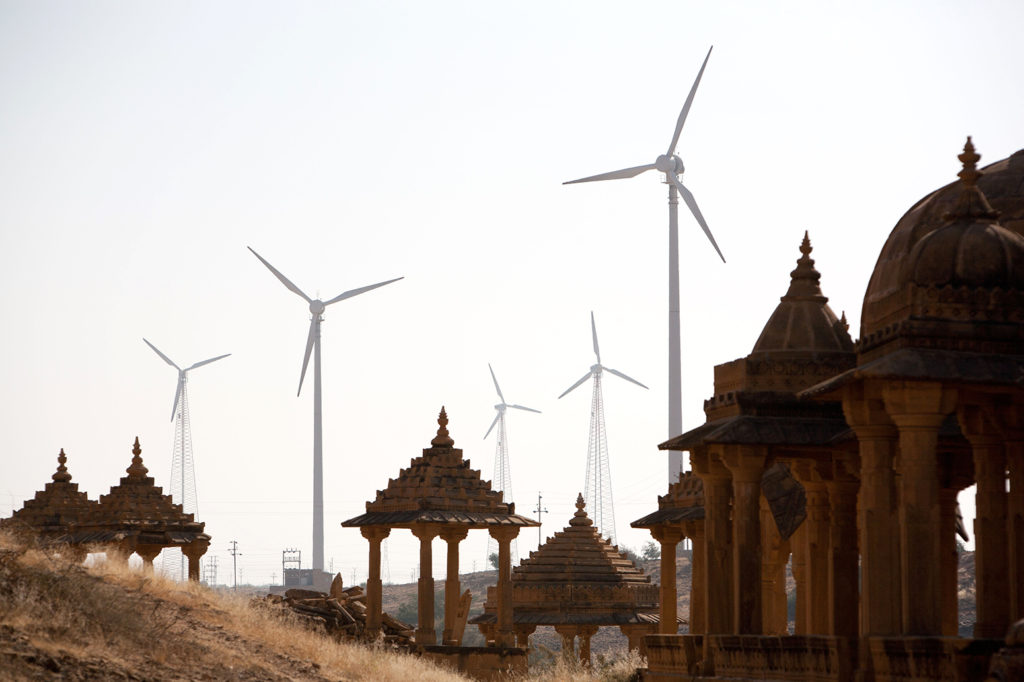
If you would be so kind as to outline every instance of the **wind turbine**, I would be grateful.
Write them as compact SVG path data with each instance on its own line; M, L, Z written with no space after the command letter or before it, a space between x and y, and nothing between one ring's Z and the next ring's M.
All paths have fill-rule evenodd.
M649 170L656 170L665 174L665 183L669 185L669 416L669 438L682 434L680 323L679 312L678 219L678 195L682 195L684 201L723 262L724 258L692 194L681 182L684 166L682 160L676 153L676 148L696 91L711 53L710 48L680 112L675 129L666 153L658 156L654 163L624 169L571 181L564 184L631 178ZM669 482L674 482L682 471L682 452L671 451L669 458Z
M505 400L492 368L489 363L488 365L496 391L501 402L494 405L496 415L484 436L485 440L497 425L497 439L492 489L502 490L505 503L512 502L511 478L507 444L505 415L508 408L517 409L537 413L541 412L535 409L516 404L508 404ZM488 562L490 557L497 549L496 541L489 536L487 554ZM514 540L510 551L514 559L518 559L517 545Z
M186 513L197 514L197 497L190 427L187 391L188 373L192 370L224 358L231 354L227 354L194 363L184 370L146 339L142 340L163 360L178 371L177 385L172 409L171 420L176 422L172 462L170 491ZM165 554L163 558L164 570L177 568L180 581L185 579L185 564L183 556L179 553L170 552Z
M617 370L604 366L601 361L594 315L591 311L593 347L597 362L589 368L588 372L560 395L560 399L581 385L589 379L593 378L593 387L587 464L584 496L597 526L603 535L616 545L616 532L609 461L605 428L602 382L602 374L606 371L625 380L647 389L645 385Z
M308 303L311 319L300 377L297 395L301 395L301 390L311 353L314 357L314 435L313 458L313 569L323 571L324 567L323 477L322 472L322 429L321 354L320 333L323 312L327 306L397 281L404 277L393 279L346 291L327 301L312 299L251 248L247 247L278 279L288 289L304 299Z

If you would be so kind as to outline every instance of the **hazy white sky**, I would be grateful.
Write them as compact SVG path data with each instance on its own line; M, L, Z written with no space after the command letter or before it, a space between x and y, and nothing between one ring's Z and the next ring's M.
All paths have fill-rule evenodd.
M1021 30L1024 5L1018 2L595 3L315 2L32 2L0 2L0 341L0 515L6 516L49 480L63 446L75 481L95 499L124 475L135 435L159 484L169 481L175 372L142 343L144 335L182 366L226 352L232 357L194 372L190 385L200 513L221 563L220 581L229 581L228 542L238 540L245 581L279 579L281 549L296 546L311 558L312 391L295 396L308 322L306 304L283 288L245 248L249 244L307 292L328 298L350 288L402 275L404 281L328 308L323 332L327 557L335 569L365 578L366 541L340 525L430 442L439 406L447 405L452 436L486 479L493 475L494 441L482 441L497 402L486 364L492 362L507 399L544 411L509 415L513 499L528 514L543 492L545 535L566 525L584 481L590 397L586 389L555 399L592 364L588 313L595 311L604 362L649 385L650 392L607 376L605 398L619 541L637 549L650 537L627 524L652 510L666 487L666 455L655 448L667 435L667 192L655 173L624 181L562 187L562 181L653 161L666 147L682 102L710 44L715 47L679 145L692 189L729 263L722 265L690 216L681 215L684 428L703 423L702 400L712 393L712 366L746 355L788 284L803 232L809 229L824 291L858 335L862 294L883 241L903 212L925 193L954 179L965 135L971 134L986 164L1024 147ZM417 542L405 531L389 540L391 579L407 581L417 560ZM462 570L484 567L485 534L475 531L462 549ZM528 531L518 545L524 554L537 543Z

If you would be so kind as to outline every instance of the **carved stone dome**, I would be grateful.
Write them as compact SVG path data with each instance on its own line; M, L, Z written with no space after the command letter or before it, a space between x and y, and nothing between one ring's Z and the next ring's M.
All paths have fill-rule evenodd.
M892 321L886 318L890 308L881 302L897 292L911 275L905 271L906 263L915 246L926 236L948 223L947 216L960 201L962 182L955 181L925 196L906 212L893 229L881 251L868 285L863 304L861 320L861 338L871 335ZM992 208L999 213L1001 228L1024 236L1024 149L1008 157L983 168L976 179L977 187ZM965 257L978 246L975 237L988 241L984 236L972 232L964 246ZM938 254L939 246L937 241L928 247L929 258ZM977 278L976 274L963 273L970 278ZM946 234L943 239L951 239L951 234Z
M791 284L759 336L752 353L774 353L790 351L831 352L853 352L853 345L845 318L839 319L827 304L828 298L823 295L819 283L821 275L814 267L814 260L810 258L812 248L806 231L800 249L802 255L791 275Z
M859 349L862 363L901 346L1016 353L1021 350L1024 285L1024 235L999 223L1000 205L1009 209L1011 225L1024 231L1024 151L989 167L996 172L998 182L986 183L976 164L979 158L969 137L960 158L963 164L959 182L941 189L922 200L901 219L884 246L865 295ZM1000 202L990 201L982 187L989 184ZM946 207L941 224L935 224L935 214L940 206Z

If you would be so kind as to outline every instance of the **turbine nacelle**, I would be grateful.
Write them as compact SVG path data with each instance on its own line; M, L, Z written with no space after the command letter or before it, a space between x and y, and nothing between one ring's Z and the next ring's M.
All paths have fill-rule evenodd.
M320 315L325 311L326 306L321 300L317 299L310 302L309 305L309 311L314 315Z
M684 172L684 165L680 157L675 154L670 155L664 154L659 156L655 162L655 168L659 171L667 174L680 175Z

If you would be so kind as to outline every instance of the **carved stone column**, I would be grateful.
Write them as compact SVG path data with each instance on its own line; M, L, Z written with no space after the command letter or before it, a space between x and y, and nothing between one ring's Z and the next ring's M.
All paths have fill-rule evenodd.
M766 449L743 446L728 446L723 449L723 461L732 476L733 502L732 516L733 546L732 596L733 604L733 632L737 634L762 634L761 566L760 485L766 462Z
M391 533L389 528L378 526L365 526L360 528L361 535L369 541L369 568L367 582L367 597L366 630L371 639L375 639L381 630L382 612L381 550L381 543Z
M199 582L200 578L200 563L201 557L205 554L209 547L209 540L203 539L197 539L182 548L182 553L187 557L188 563L188 579L195 582Z
M489 534L497 541L499 548L499 570L497 590L497 635L496 642L498 646L507 647L513 645L514 639L512 600L511 589L511 558L510 549L511 541L519 534L519 528L514 526L490 527Z
M857 499L859 484L855 474L859 468L855 458L848 458L835 454L833 476L826 484L830 506L829 606L829 634L848 637L857 637L859 633L858 604L859 565L857 519Z
M830 506L827 486L820 476L814 461L797 461L791 469L806 490L807 517L802 526L806 526L805 565L806 600L801 604L798 599L797 608L805 609L806 634L823 635L831 634L829 618L829 585L831 544L830 539Z
M880 387L855 385L844 393L843 405L845 419L857 435L860 455L860 487L858 497L858 521L861 564L860 631L862 635L895 635L901 631L901 591L897 502L894 463L898 432L885 412Z
M143 570L147 573L153 573L153 562L155 558L160 552L162 547L158 545L138 545L135 551L143 559Z
M587 625L578 627L578 632L580 640L579 659L581 664L589 667L591 664L591 654L590 643L591 637L598 632L598 626L594 625Z
M785 570L789 553L788 542L783 542L779 533L767 500L762 495L760 502L762 542L762 624L764 634L777 635L787 635L788 620Z
M529 646L529 637L533 634L536 629L537 625L516 625L514 629L516 638L516 647L527 649Z
M438 529L433 525L418 526L412 530L413 535L420 540L420 577L418 583L418 622L415 634L415 643L422 645L434 645L436 641L436 633L434 627L434 581L432 577L432 540L438 535Z
M934 383L905 381L892 383L883 388L886 410L899 429L900 509L902 596L902 632L906 635L936 636L941 634L941 598L939 578L940 553L937 530L941 522L938 498L939 483L936 450L939 426L955 407L955 395Z
M684 537L683 531L680 527L672 525L663 525L650 528L651 535L659 542L661 549L660 566L661 576L659 602L660 600L660 615L659 634L678 634L677 616L676 551L678 544Z
M642 656L646 656L646 648L644 644L644 637L648 634L655 634L656 630L652 625L642 625L632 624L630 625L621 625L619 628L623 635L627 637L628 645L628 649L638 651Z
M447 568L445 584L445 610L442 643L446 645L459 645L455 638L456 614L459 602L461 590L459 576L459 543L467 537L468 530L464 528L443 528L440 533L441 538L447 543Z
M1008 584L1007 528L1006 457L1001 438L985 415L982 405L961 405L957 413L962 432L971 444L977 488L976 495L976 517L974 523L975 547L977 616L974 631L975 638L1004 638L1009 624L1009 601L1005 592Z
M554 628L556 633L560 635L562 648L562 656L564 661L569 664L573 663L576 658L575 645L575 639L577 632L576 626L570 625L556 625Z
M704 602L708 634L731 634L733 630L732 572L733 568L732 554L731 501L732 486L729 472L722 463L709 452L696 450L690 455L694 470L702 480L705 498L705 532L706 590Z
M707 620L705 604L706 587L706 555L704 519L697 519L685 522L685 534L692 540L691 571L691 584L690 607L688 630L690 634L702 634L707 632Z
M794 635L805 635L809 633L808 616L808 590L807 567L808 541L807 524L806 519L796 530L790 539L792 558L792 569L795 585L795 614Z
M1010 621L1015 622L1024 618L1024 401L1018 396L1005 402L1000 402L996 408L999 428L1004 438L1006 462L1010 486L1008 498L1007 516L1008 573Z
M957 490L951 487L940 487L939 500L941 524L938 532L940 543L940 590L942 597L941 610L942 632L943 636L957 636L959 628L958 599L958 567L959 557L956 547L956 516Z

